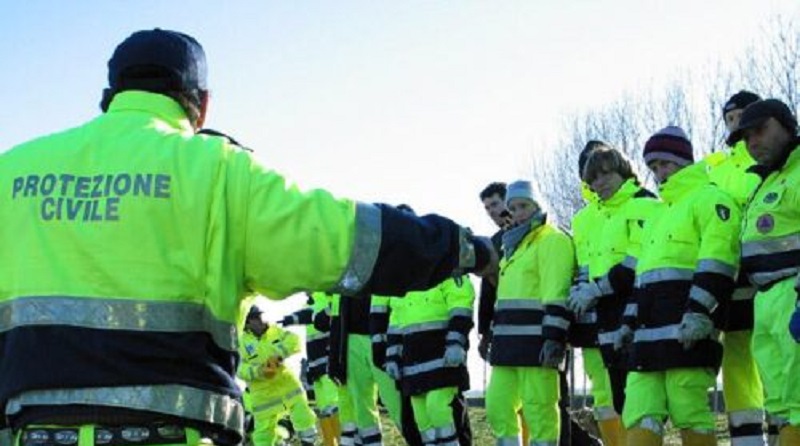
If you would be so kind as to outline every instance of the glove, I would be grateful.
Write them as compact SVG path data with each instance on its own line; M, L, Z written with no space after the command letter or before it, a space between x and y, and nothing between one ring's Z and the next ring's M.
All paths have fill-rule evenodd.
M619 351L623 349L632 342L633 338L633 331L626 325L621 325L620 328L615 331L613 345L614 351Z
M400 368L397 362L393 361L388 361L385 366L385 371L389 377L395 381L399 381L402 377L402 373Z
M488 361L490 353L491 345L491 334L486 334L481 337L479 341L478 347L478 351L480 356L484 361Z
M463 346L459 344L452 344L447 346L444 355L444 367L457 367L465 364L466 358L466 352Z
M547 339L543 345L540 354L540 361L543 367L558 368L564 362L566 353L565 345L563 343L553 340Z
M279 357L270 357L264 364L262 368L263 373L266 378L270 378L274 377L278 370L283 360Z
M791 317L789 325L789 330L792 336L797 343L800 343L800 303L799 303Z
M690 349L697 341L709 338L713 332L714 328L713 323L709 317L703 313L691 312L687 312L683 316L679 329L678 337L683 346L686 350Z
M603 293L599 285L593 281L588 282L581 282L571 287L568 302L569 309L574 312L577 316L581 316L595 306L598 300L603 294Z

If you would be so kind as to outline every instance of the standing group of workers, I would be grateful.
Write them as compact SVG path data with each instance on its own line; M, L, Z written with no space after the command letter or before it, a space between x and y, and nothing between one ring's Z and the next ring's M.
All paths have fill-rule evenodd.
M247 404L255 416L255 445L272 445L277 419L288 409L302 444L313 444L317 424L298 381L282 362L300 349L298 336L263 321L258 311L247 312L247 297L256 292L277 299L312 289L308 309L282 321L308 325L309 371L327 444L378 445L382 442L375 402L378 396L409 444L453 446L471 443L462 391L469 385L466 364L475 295L467 273L484 277L479 306L480 350L493 367L486 395L487 418L499 445L517 445L546 446L559 444L563 421L559 408L563 367L568 346L581 348L593 391L596 418L605 444L661 445L667 420L679 429L685 445L716 445L713 415L706 398L720 365L733 446L800 446L800 389L791 377L800 376L800 312L797 308L800 261L800 155L796 118L784 103L742 91L725 104L729 148L695 162L693 145L680 127L665 127L647 140L642 156L660 186L656 195L643 188L625 156L607 143L592 141L581 154L578 167L588 205L574 217L572 237L548 220L545 206L528 181L491 185L480 197L502 231L489 241L438 215L417 216L410 208L353 202L320 190L302 191L256 161L231 138L202 128L208 106L205 55L199 43L187 34L157 29L133 33L112 54L100 116L78 127L21 144L0 157L0 176L9 188L0 200L0 442L0 446L195 445L207 439L217 445L238 445L243 439L244 411L235 377L249 381Z

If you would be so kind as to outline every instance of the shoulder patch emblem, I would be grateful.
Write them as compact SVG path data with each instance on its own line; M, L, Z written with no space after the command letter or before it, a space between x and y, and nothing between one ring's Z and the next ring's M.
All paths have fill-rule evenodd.
M770 192L764 197L763 202L766 204L770 204L775 202L778 198L778 193L776 192Z
M726 206L721 204L717 204L716 207L716 212L719 217L722 221L727 221L730 219L731 213L731 209Z
M759 232L763 234L768 233L774 228L774 217L769 213L759 216L756 223L756 227Z

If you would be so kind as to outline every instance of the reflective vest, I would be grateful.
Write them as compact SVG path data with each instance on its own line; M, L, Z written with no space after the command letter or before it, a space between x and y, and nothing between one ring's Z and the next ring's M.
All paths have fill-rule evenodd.
M641 239L645 222L658 212L660 202L648 191L637 184L634 179L629 179L608 199L598 203L595 223L582 230L588 233L591 247L588 274L590 280L605 284L602 288L611 292L599 299L595 309L598 320L598 342L606 364L623 367L620 356L614 352L613 345L614 333L619 327L624 309L632 291L637 261L641 247ZM576 231L576 241L579 235Z
M178 103L163 95L134 91L117 94L106 113L80 127L29 142L2 154L0 172L6 188L0 199L0 279L0 377L0 406L12 421L45 406L50 415L62 407L66 415L108 413L110 418L118 408L187 419L221 445L240 441L244 416L234 378L238 362L236 322L247 312L241 299L254 290L277 299L298 291L298 286L320 289L330 289L347 277L354 244L358 244L356 204L321 191L302 192L279 175L257 165L248 153L221 137L195 134Z
M278 367L274 376L268 378L264 372L264 366L270 358L279 357L284 359L295 354L300 351L300 341L298 335L271 324L261 338L244 329L241 337L240 346L241 361L237 373L240 378L247 382L250 395L250 402L254 413L277 408L285 400L302 393L302 386L299 381L283 363Z
M489 362L493 365L508 366L541 366L540 355L542 344L547 339L565 342L571 319L566 307L566 301L576 268L573 243L569 236L553 226L546 223L533 229L524 237L511 257L501 261L497 298L492 330L493 336Z
M400 383L404 394L416 395L440 388L454 386L466 390L469 386L469 376L465 364L459 367L445 367L443 359L446 347L452 344L461 345L467 352L469 348L468 335L473 326L473 307L475 296L474 288L468 276L463 276L458 279L448 279L430 290L407 293L403 298L389 298L389 327L393 334L399 334L400 352L392 351L392 356L399 352L399 364L402 368L402 379Z
M748 275L749 281L761 290L765 290L780 281L797 276L800 271L800 195L797 190L800 185L800 151L797 145L782 166L768 175L753 196L746 210L741 238L742 270Z
M715 336L699 341L687 351L679 341L678 330L685 311L701 312L710 315L721 301L729 299L733 290L739 255L738 239L740 220L738 207L731 197L709 182L704 165L698 163L679 170L660 186L660 195L664 203L658 215L646 223L640 256L637 263L634 304L630 310L626 308L626 316L635 319L634 346L632 358L634 368L643 372L684 367L719 367L721 360L721 346Z

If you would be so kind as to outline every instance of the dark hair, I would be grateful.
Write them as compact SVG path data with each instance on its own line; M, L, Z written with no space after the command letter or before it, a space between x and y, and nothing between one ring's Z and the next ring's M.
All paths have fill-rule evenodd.
M610 145L602 141L598 140L589 140L581 151L579 155L578 162L578 171L580 176L582 177L584 172L587 159L591 155L594 150L604 147L610 147Z
M114 96L122 91L137 90L160 94L170 97L179 103L194 126L200 118L202 103L208 92L196 88L190 89L184 88L174 74L168 70L157 66L135 66L127 69L120 74L118 86L104 89L100 105L101 111L106 112Z
M406 204L401 204L395 207L397 208L397 209L411 214L415 214L415 212L413 208Z
M507 184L503 182L493 182L488 185L480 192L479 196L482 201L495 195L499 195L502 200L505 200L506 196L507 188Z
M631 179L636 177L630 162L623 153L612 147L605 146L594 150L588 155L581 177L585 183L590 184L602 173L611 172L616 172L625 180Z

